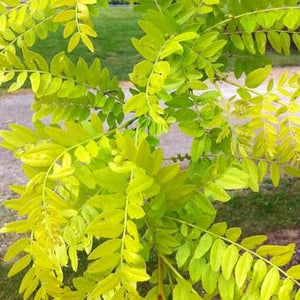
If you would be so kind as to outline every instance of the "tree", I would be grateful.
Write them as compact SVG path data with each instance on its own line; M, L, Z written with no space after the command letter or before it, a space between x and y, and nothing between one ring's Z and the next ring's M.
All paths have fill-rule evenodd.
M3 205L16 211L21 218L0 229L2 233L12 232L25 235L9 247L5 261L18 257L7 276L12 276L26 268L19 291L27 299L33 294L35 299L176 299L281 299L300 299L300 265L282 269L291 259L296 245L281 246L264 244L267 238L264 234L241 239L241 228L228 228L226 223L215 223L215 201L230 201L230 190L249 188L256 192L268 172L276 187L283 172L299 177L300 140L299 125L300 76L285 72L276 84L269 76L272 67L265 57L267 44L277 52L289 55L292 47L300 48L300 8L298 0L198 0L192 1L142 0L135 8L144 13L139 23L144 33L143 38L131 40L143 59L135 66L129 78L134 85L130 99L126 101L116 78L111 78L109 71L96 58L90 67L81 57L75 65L65 52L57 53L50 63L31 49L37 39L46 39L48 33L64 25L64 38L69 40L67 51L71 52L81 41L93 52L92 38L96 36L89 15L98 6L106 6L103 0L30 0L22 4L17 0L1 0L0 8L1 83L9 82L9 93L18 90L29 80L34 95L32 129L16 124L10 124L10 130L1 130L2 147L12 151L21 162L29 183L25 186L15 185L11 187L20 198L7 200ZM165 164L158 138L162 132L167 132L172 124L177 124L183 133L193 138L190 153ZM226 100L220 88L221 81L236 87L236 96ZM234 68L235 79L228 79L228 60L238 55ZM75 274L71 284L67 285L65 273L70 267ZM189 159L189 167L181 171L179 159ZM264 92L255 89L267 80L268 84ZM78 273L78 264L87 265L83 273ZM41 121L45 116L51 116L51 125ZM244 85L237 81L245 73Z

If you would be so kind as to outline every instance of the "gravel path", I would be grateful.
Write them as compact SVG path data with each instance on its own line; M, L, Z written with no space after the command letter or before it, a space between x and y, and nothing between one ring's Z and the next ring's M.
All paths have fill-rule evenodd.
M9 123L17 123L30 126L32 113L30 108L33 98L32 93L27 91L16 94L2 95L0 99L0 129L7 129ZM19 183L17 184L22 184L26 182L21 170L19 161L15 160L11 153L0 148L0 202L10 198L13 196L9 190L9 185ZM174 125L169 134L163 134L161 137L161 141L165 156L169 157L177 154L178 153L187 153L189 150L191 139L182 134ZM0 228L7 222L11 220L15 217L12 212L0 206ZM235 94L236 88L225 84L221 87L226 99ZM7 246L8 240L8 236L4 235L0 235L0 255ZM272 75L275 79L279 78L283 71L283 69L277 68L272 71ZM291 67L289 68L284 68L291 74L300 72L300 67ZM128 84L124 83L123 86L125 92L128 97ZM265 90L265 85L259 88L263 91ZM240 82L243 83L243 78Z

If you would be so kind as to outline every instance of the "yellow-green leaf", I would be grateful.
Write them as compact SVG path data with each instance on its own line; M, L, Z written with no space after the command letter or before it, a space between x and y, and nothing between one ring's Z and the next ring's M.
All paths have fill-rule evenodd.
M267 236L263 235L255 235L257 236L252 236L244 239L242 240L241 245L246 248L251 250L260 245L267 240Z
M273 267L273 268L270 269L265 278L262 285L260 297L262 298L260 299L268 300L274 295L278 287L279 283L280 277L279 273L277 269Z
M92 52L96 51L94 49L94 48L93 44L87 35L83 33L81 33L80 36L82 41L87 48Z
M4 257L4 261L8 261L14 258L15 257L26 248L27 244L28 246L30 242L30 239L28 238L22 238L18 240L11 245L9 247Z
M194 258L198 259L202 257L210 248L212 244L212 238L210 234L206 233L200 238L200 239L198 244L195 250L194 254Z
M140 174L132 180L131 180L127 189L127 193L130 194L137 194L146 190L151 187L154 181L153 178L147 175Z
M28 254L22 257L22 258L15 262L9 271L8 275L6 276L11 277L18 273L24 269L30 264L32 259L31 257L32 256Z
M297 266L292 266L292 267L288 269L286 273L291 277L296 280L300 280L300 265L295 265Z
M245 282L247 278L247 276L251 268L253 260L252 255L247 252L245 252L240 258L237 263L235 270L235 274L236 282L238 288L241 289Z
M68 52L71 52L76 48L80 41L80 34L77 32L75 32L70 39L68 43Z
M270 166L270 176L274 186L277 187L278 187L280 178L280 169L278 164L272 163Z
M118 253L112 253L99 259L95 261L90 264L87 270L88 273L99 273L107 271L110 271L116 267L120 262L120 254Z
M129 265L125 265L122 270L125 277L131 281L135 282L139 282L148 281L150 278L151 277L147 274L145 269L137 268L130 267Z
M246 80L245 82L246 86L251 88L255 88L261 85L266 79L270 73L271 71L271 66L269 65L264 68L259 68L253 71L246 76Z
M87 300L93 300L98 298L103 294L108 292L115 288L118 284L119 285L121 279L119 273L113 273L111 274L102 280L100 280L96 287L88 297Z
M216 239L213 244L211 249L210 256L210 262L212 270L217 272L218 271L219 271L226 248L226 246L225 242L221 239Z
M225 279L228 280L230 279L232 272L238 259L238 255L239 255L237 247L234 245L230 245L225 251L222 262L221 267L222 265L222 272L224 276Z

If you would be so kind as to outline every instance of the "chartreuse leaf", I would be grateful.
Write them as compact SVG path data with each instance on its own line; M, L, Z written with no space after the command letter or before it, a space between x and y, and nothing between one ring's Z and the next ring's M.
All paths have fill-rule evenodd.
M204 192L206 196L211 196L214 200L218 200L224 202L226 202L230 200L230 195L226 193L224 189L223 189L218 185L212 182L211 182L204 187Z
M198 244L195 250L194 254L194 258L197 259L201 258L210 248L212 244L212 238L210 234L209 233L205 233L200 239Z
M191 285L188 281L181 279L180 280L173 290L172 299L177 300L185 299L196 300L200 300L202 299L193 289ZM157 294L156 293L155 298L157 298Z
M245 172L249 174L248 183L249 181L249 187L253 190L251 191L257 192L259 191L258 178L258 168L254 161L247 158L247 159L244 160L242 165Z
M271 268L266 275L262 284L261 293L260 295L261 299L269 300L274 294L278 288L280 277L278 270L275 268Z
M236 246L232 244L225 250L223 257L221 267L222 265L222 272L224 276L225 279L228 280L230 279L232 272L238 259L238 250Z
M78 146L75 150L74 154L77 158L80 161L84 163L89 164L91 160L91 158L89 152L84 148L86 147L84 147L80 145L81 146Z
M232 168L228 168L215 182L216 184L224 189L233 189L246 188L248 185L249 175L243 171L236 168L230 167Z
M24 256L23 257L16 261L10 269L7 276L10 277L14 276L15 275L24 269L31 263L32 259L31 255L28 254Z
M236 266L235 270L235 274L236 284L239 289L241 289L245 282L247 278L247 276L252 266L252 264L253 260L252 255L247 252L245 252L239 259Z
M89 35L87 35L83 33L82 34L81 32L80 37L85 46L92 52L94 52L95 51L94 46L92 42L88 36Z
M87 299L87 300L91 300L95 299L117 287L120 283L121 279L120 273L112 273L104 279L100 281L99 282L95 288L90 294Z
M255 38L257 43L257 47L260 54L263 55L264 55L266 50L266 46L267 38L265 33L263 32L256 32L255 34Z
M288 278L286 278L283 282L283 283L280 288L278 294L278 299L281 300L288 299L292 299L291 297L291 293L293 289L294 285L294 283Z
M24 84L27 78L28 73L26 72L28 71L23 71L25 72L22 72L18 75L17 80L17 81L10 86L8 90L8 92L12 92L16 91L21 88Z
M147 175L139 174L141 175L138 175L132 180L130 182L127 189L127 193L130 194L137 194L146 190L151 187L154 181L155 180L151 177Z
M70 246L68 250L69 258L70 258L71 264L72 269L76 272L78 268L78 260L77 251L75 247L71 246Z
M219 271L226 248L226 245L222 239L216 239L213 244L211 248L210 255L210 261L211 267L215 272Z
M104 242L92 251L88 257L89 260L92 260L97 259L101 257L104 257L116 251L120 248L122 243L120 239L112 239L105 242Z
M252 88L255 88L261 85L266 79L270 73L271 71L271 66L269 65L264 68L260 68L253 71L246 76L245 86Z
M71 52L76 48L80 41L80 34L79 32L75 32L70 39L68 43L68 52Z
M273 48L277 53L281 53L282 51L282 47L280 34L274 31L269 31L267 35L269 41Z
M250 250L253 249L258 246L265 242L267 240L267 236L263 235L258 235L254 236L248 237L242 240L241 243L242 246Z
M295 265L297 266L292 266L292 267L288 269L286 273L291 277L296 280L300 280L300 265Z
M256 15L254 14L250 14L252 15L247 15L243 16L240 20L240 22L247 33L250 34L253 32L256 26Z
M87 272L90 273L98 273L110 271L114 269L120 262L120 254L118 253L110 253L105 256L91 263L88 267Z
M14 258L15 257L27 247L25 246L28 246L30 242L30 239L28 238L22 238L18 240L11 245L10 246L7 251L4 257L4 261L8 261Z
M218 279L219 275L218 272L213 271L210 264L208 263L204 268L203 272L202 273L202 284L205 291L209 294L213 294L217 286Z
M264 279L267 272L267 267L264 261L260 260L257 260L254 265L253 267L252 286L251 285L252 291L255 291L260 285Z
M222 299L227 300L234 299L235 283L233 276L230 277L229 280L226 280L222 273L220 276L218 282L218 286L220 294L220 297L221 295Z
M150 276L147 274L145 269L139 268L130 267L129 265L125 265L122 270L124 275L125 276L130 280L134 282L141 282L146 281L150 279Z
M199 281L202 275L203 270L206 264L206 259L203 257L199 259L192 258L190 261L189 266L189 271L190 277L193 283Z
M238 240L241 235L242 231L241 228L237 227L231 227L233 228L229 228L226 232L226 236L230 241L235 242Z
M29 285L34 279L36 275L35 274L35 270L34 268L30 268L27 272L23 278L23 279L19 288L19 293L23 293L25 290L26 289L27 289Z
M268 163L265 161L261 160L258 165L258 174L259 182L262 182L266 175L268 170Z
M187 244L184 244L180 247L179 248L176 254L176 261L179 268L183 266L188 259L191 253L191 249L190 245L186 243Z
M278 164L272 163L270 166L270 176L274 186L277 187L278 187L280 178L280 169Z

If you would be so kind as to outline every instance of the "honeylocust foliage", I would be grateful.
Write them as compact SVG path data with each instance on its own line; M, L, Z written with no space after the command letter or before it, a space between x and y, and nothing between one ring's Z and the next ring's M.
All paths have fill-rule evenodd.
M9 85L8 92L18 91L28 81L34 94L32 128L9 123L9 130L0 131L1 146L11 151L22 162L28 185L12 185L16 198L5 201L4 205L17 213L20 218L4 226L0 233L18 233L21 237L9 247L3 260L14 262L7 276L13 276L21 271L25 272L19 290L24 299L91 300L144 299L148 300L217 299L276 299L281 300L300 299L300 265L288 267L296 245L279 246L266 244L266 235L242 237L242 229L215 222L215 201L230 201L230 191L248 188L256 192L267 173L276 187L283 173L299 177L300 141L300 76L284 72L277 82L270 78L271 64L265 57L266 47L288 56L292 49L300 51L300 0L198 0L194 1L142 0L134 7L142 13L139 25L145 33L141 39L132 38L132 43L142 58L129 75L133 86L130 98L126 101L117 79L111 77L108 69L102 67L98 58L90 66L81 58L75 63L67 56L80 42L93 52L93 39L97 36L89 15L107 4L102 1L90 0L1 0L0 5L0 83ZM158 145L161 132L168 132L171 125L177 125L182 132L193 139L190 153L166 159ZM56 31L61 25L68 44L65 52L57 53L49 63L31 48L37 40L46 39L50 31ZM222 93L220 83L232 86L234 94L231 98ZM229 76L227 64L235 56L234 76ZM189 160L188 168L182 169L179 162L185 159ZM74 276L65 276L68 269L73 270Z

